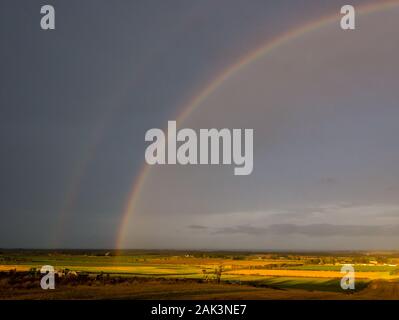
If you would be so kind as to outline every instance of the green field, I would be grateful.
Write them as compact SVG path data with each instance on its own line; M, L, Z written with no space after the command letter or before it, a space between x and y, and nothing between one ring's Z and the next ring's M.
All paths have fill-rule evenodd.
M221 288L230 295L239 289L248 292L256 291L256 297L263 298L262 294L268 293L267 297L284 295L288 297L299 289L310 294L317 293L347 295L340 286L342 264L352 262L356 272L356 292L367 291L371 283L380 280L397 282L398 276L398 269L395 265L399 259L396 254L380 256L367 254L367 258L373 263L365 263L365 257L361 255L362 263L357 263L360 254L333 254L335 264L327 264L331 256L315 254L266 254L207 252L128 251L120 253L103 251L42 251L11 251L3 250L0 254L0 270L4 292L11 289L30 287L35 288L35 283L28 275L40 276L39 270L44 265L52 265L61 275L62 284L87 285L84 290L91 292L90 286L101 288L113 284L116 293L126 290L120 283L139 283L142 289L150 285L157 288L154 281L161 281L164 286L167 282L170 288L177 285L183 293L184 283L198 283L203 290L202 294L206 294L207 288L212 287L213 293L218 292L217 288ZM30 281L28 286L21 280L10 281L10 277ZM18 278L18 273L27 275ZM84 276L85 282L78 280ZM136 291L132 295L139 295Z
M394 271L398 268L394 266L374 265L354 265L356 271L361 272L390 272ZM318 271L316 270L323 271L340 271L340 270L342 266L338 265L306 265L304 266L288 267L285 269L292 270L311 270Z

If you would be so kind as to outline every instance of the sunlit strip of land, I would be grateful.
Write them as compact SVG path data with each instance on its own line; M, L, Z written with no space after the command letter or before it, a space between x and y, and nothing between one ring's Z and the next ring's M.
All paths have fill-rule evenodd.
M373 298L398 299L399 277L399 253L393 252L318 253L249 253L225 252L138 251L127 251L117 255L111 251L83 251L15 251L3 250L0 255L0 273L1 299L16 298L53 298L92 299L104 297L115 298L158 299L180 298L184 299L211 298L226 299L230 298L257 299L290 299L298 298L321 299ZM39 287L40 269L44 265L53 265L56 271L58 287L53 293L45 293ZM350 294L341 288L340 281L344 274L340 271L343 264L352 264L356 272L356 290ZM165 291L157 291L161 286ZM173 291L174 295L165 294Z

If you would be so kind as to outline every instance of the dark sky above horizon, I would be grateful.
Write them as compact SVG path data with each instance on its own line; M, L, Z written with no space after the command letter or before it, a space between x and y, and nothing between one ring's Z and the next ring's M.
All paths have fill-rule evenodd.
M331 13L337 13L346 1L334 0L258 1L254 0L156 1L21 1L2 0L0 4L0 172L0 247L51 248L112 248L115 244L119 226L131 186L144 161L145 133L150 128L161 128L209 82L254 49L287 31ZM356 237L353 248L374 247L390 248L397 244L399 203L396 198L399 187L396 170L399 151L397 143L398 93L396 89L398 65L396 60L399 44L394 35L398 27L397 10L389 16L364 17L351 39L342 40L336 30L328 28L293 43L259 62L228 82L189 119L186 126L199 127L240 125L239 118L259 131L254 174L247 179L234 179L229 169L155 169L144 189L138 215L125 242L125 247L146 248L281 249L342 249L343 237ZM56 12L56 31L40 30L40 7L44 4L54 5ZM260 109L265 103L274 109L296 103L303 113L287 110L297 123L275 124L285 117L277 111L267 113ZM304 53L299 48L313 53L308 62L314 69L305 68L303 60L294 61ZM276 90L251 91L258 83L273 88L272 81ZM238 102L236 116L223 116ZM279 128L272 133L278 148L269 140L272 124ZM335 51L341 41L347 41L348 49ZM308 89L313 80L319 82L321 87ZM298 137L286 145L282 137ZM284 100L276 92L284 85ZM242 93L241 98L233 99L232 91ZM311 172L316 185L311 185L307 178ZM318 161L311 162L311 152L316 152ZM341 157L352 150L356 150L355 156ZM340 239L324 238L325 234L334 234ZM351 85L346 91L340 87L341 75L343 85ZM280 161L295 157L297 163ZM358 218L358 212L368 213L367 217ZM354 6L368 1L350 1ZM296 165L303 173L290 171ZM372 182L376 183L373 189L365 187ZM350 70L343 75L335 70ZM344 101L345 108L335 104Z

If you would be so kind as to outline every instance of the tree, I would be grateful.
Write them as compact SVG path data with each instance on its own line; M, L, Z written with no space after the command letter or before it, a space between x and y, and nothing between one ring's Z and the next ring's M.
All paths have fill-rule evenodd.
M219 284L220 283L222 274L224 270L223 269L223 265L219 265L219 267L215 268L215 276L216 282Z

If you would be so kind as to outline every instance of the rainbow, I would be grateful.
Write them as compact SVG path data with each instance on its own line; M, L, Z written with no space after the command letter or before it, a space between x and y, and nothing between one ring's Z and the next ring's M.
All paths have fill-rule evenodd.
M297 28L291 30L278 36L269 42L246 55L236 63L222 72L212 81L197 95L185 106L181 109L176 118L177 123L182 122L213 92L225 81L238 72L246 66L267 54L273 50L290 41L337 20L341 17L339 11L337 13L323 17ZM134 181L125 206L117 234L116 247L117 250L122 248L124 239L127 231L127 227L129 219L134 213L137 204L140 197L141 191L145 183L151 167L145 163ZM378 1L378 3L372 3L364 5L360 8L356 8L356 15L360 14L364 15L389 9L399 5L399 0L391 1Z

